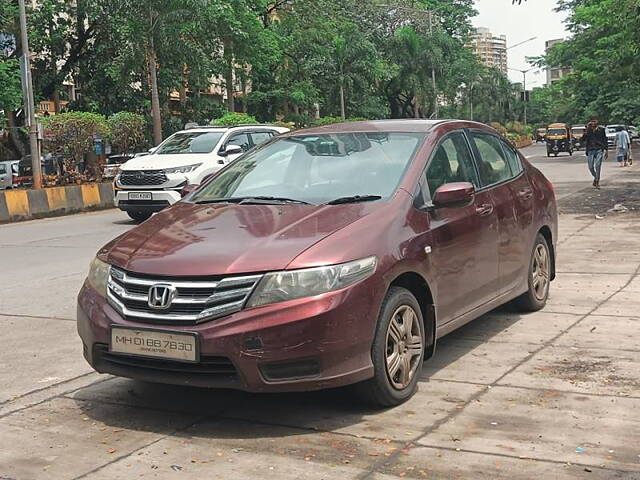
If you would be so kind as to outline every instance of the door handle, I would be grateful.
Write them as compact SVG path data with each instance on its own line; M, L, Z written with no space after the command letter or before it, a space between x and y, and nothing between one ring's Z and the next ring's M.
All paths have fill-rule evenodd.
M487 216L493 213L494 208L493 205L489 204L484 204L477 207L476 208L476 212L481 216Z
M518 192L518 196L525 200L528 200L532 198L533 197L533 193L532 189L528 188L524 188L526 189L523 189Z

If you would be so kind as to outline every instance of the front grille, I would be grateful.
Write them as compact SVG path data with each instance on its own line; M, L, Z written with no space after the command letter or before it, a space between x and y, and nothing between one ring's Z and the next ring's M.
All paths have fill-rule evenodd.
M110 353L106 344L94 344L94 358L99 361L103 361L122 366L133 368L139 368L157 370L179 373L202 374L232 376L237 374L236 368L233 364L227 357L215 356L201 356L197 363L187 363L161 359L140 357Z
M119 180L121 185L136 186L142 186L161 185L168 181L168 180L163 170L142 170L138 171L122 171Z
M200 280L178 280L174 278L153 278L134 274L112 267L110 271L108 283L108 299L110 304L125 318L137 321L168 324L194 324L226 316L242 310L249 296L262 275L256 275ZM151 307L150 290L153 286L159 287L161 292L170 289L172 299L166 305Z

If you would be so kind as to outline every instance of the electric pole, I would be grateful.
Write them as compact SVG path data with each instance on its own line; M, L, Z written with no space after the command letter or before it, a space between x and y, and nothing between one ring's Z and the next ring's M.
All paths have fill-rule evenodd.
M25 123L29 128L30 145L32 169L33 181L33 188L38 189L42 188L42 177L36 118L35 115L33 90L31 74L30 59L30 53L28 43L26 13L24 0L18 0L21 32L22 54L23 69L22 70L22 79L25 95L24 101L25 117Z

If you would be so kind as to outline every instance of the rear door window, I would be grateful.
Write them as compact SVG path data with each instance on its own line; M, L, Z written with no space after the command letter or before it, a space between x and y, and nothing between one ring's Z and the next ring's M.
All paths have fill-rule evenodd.
M0 174L6 174L7 172L6 166L4 164L0 164Z
M478 178L466 138L462 132L455 132L444 139L437 148L430 162L426 172L426 177L429 193L432 197L436 190L441 186L448 183L461 182L468 182L473 184L477 189L479 186Z
M503 140L501 140L501 144L507 160L509 166L511 170L512 175L515 176L522 172L523 168L520 158L518 154L513 147Z
M478 152L478 162L477 162L481 185L484 186L489 186L500 183L507 180L512 177L511 169L507 161L499 138L491 134L476 132L471 132L471 136Z
M251 133L251 137L254 146L258 146L269 141L273 136L273 132L266 131L263 131L259 132L253 132Z

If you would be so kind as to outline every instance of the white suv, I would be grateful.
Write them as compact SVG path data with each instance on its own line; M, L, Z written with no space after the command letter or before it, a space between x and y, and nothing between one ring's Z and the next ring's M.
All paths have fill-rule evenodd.
M177 132L165 140L148 155L134 158L123 164L115 181L116 194L115 199L116 206L127 213L133 220L142 221L148 218L154 213L180 200L182 189L189 184L198 184L206 177L216 172L245 152L252 148L268 141L275 136L288 131L288 128L265 125L244 125L236 127L197 127Z

